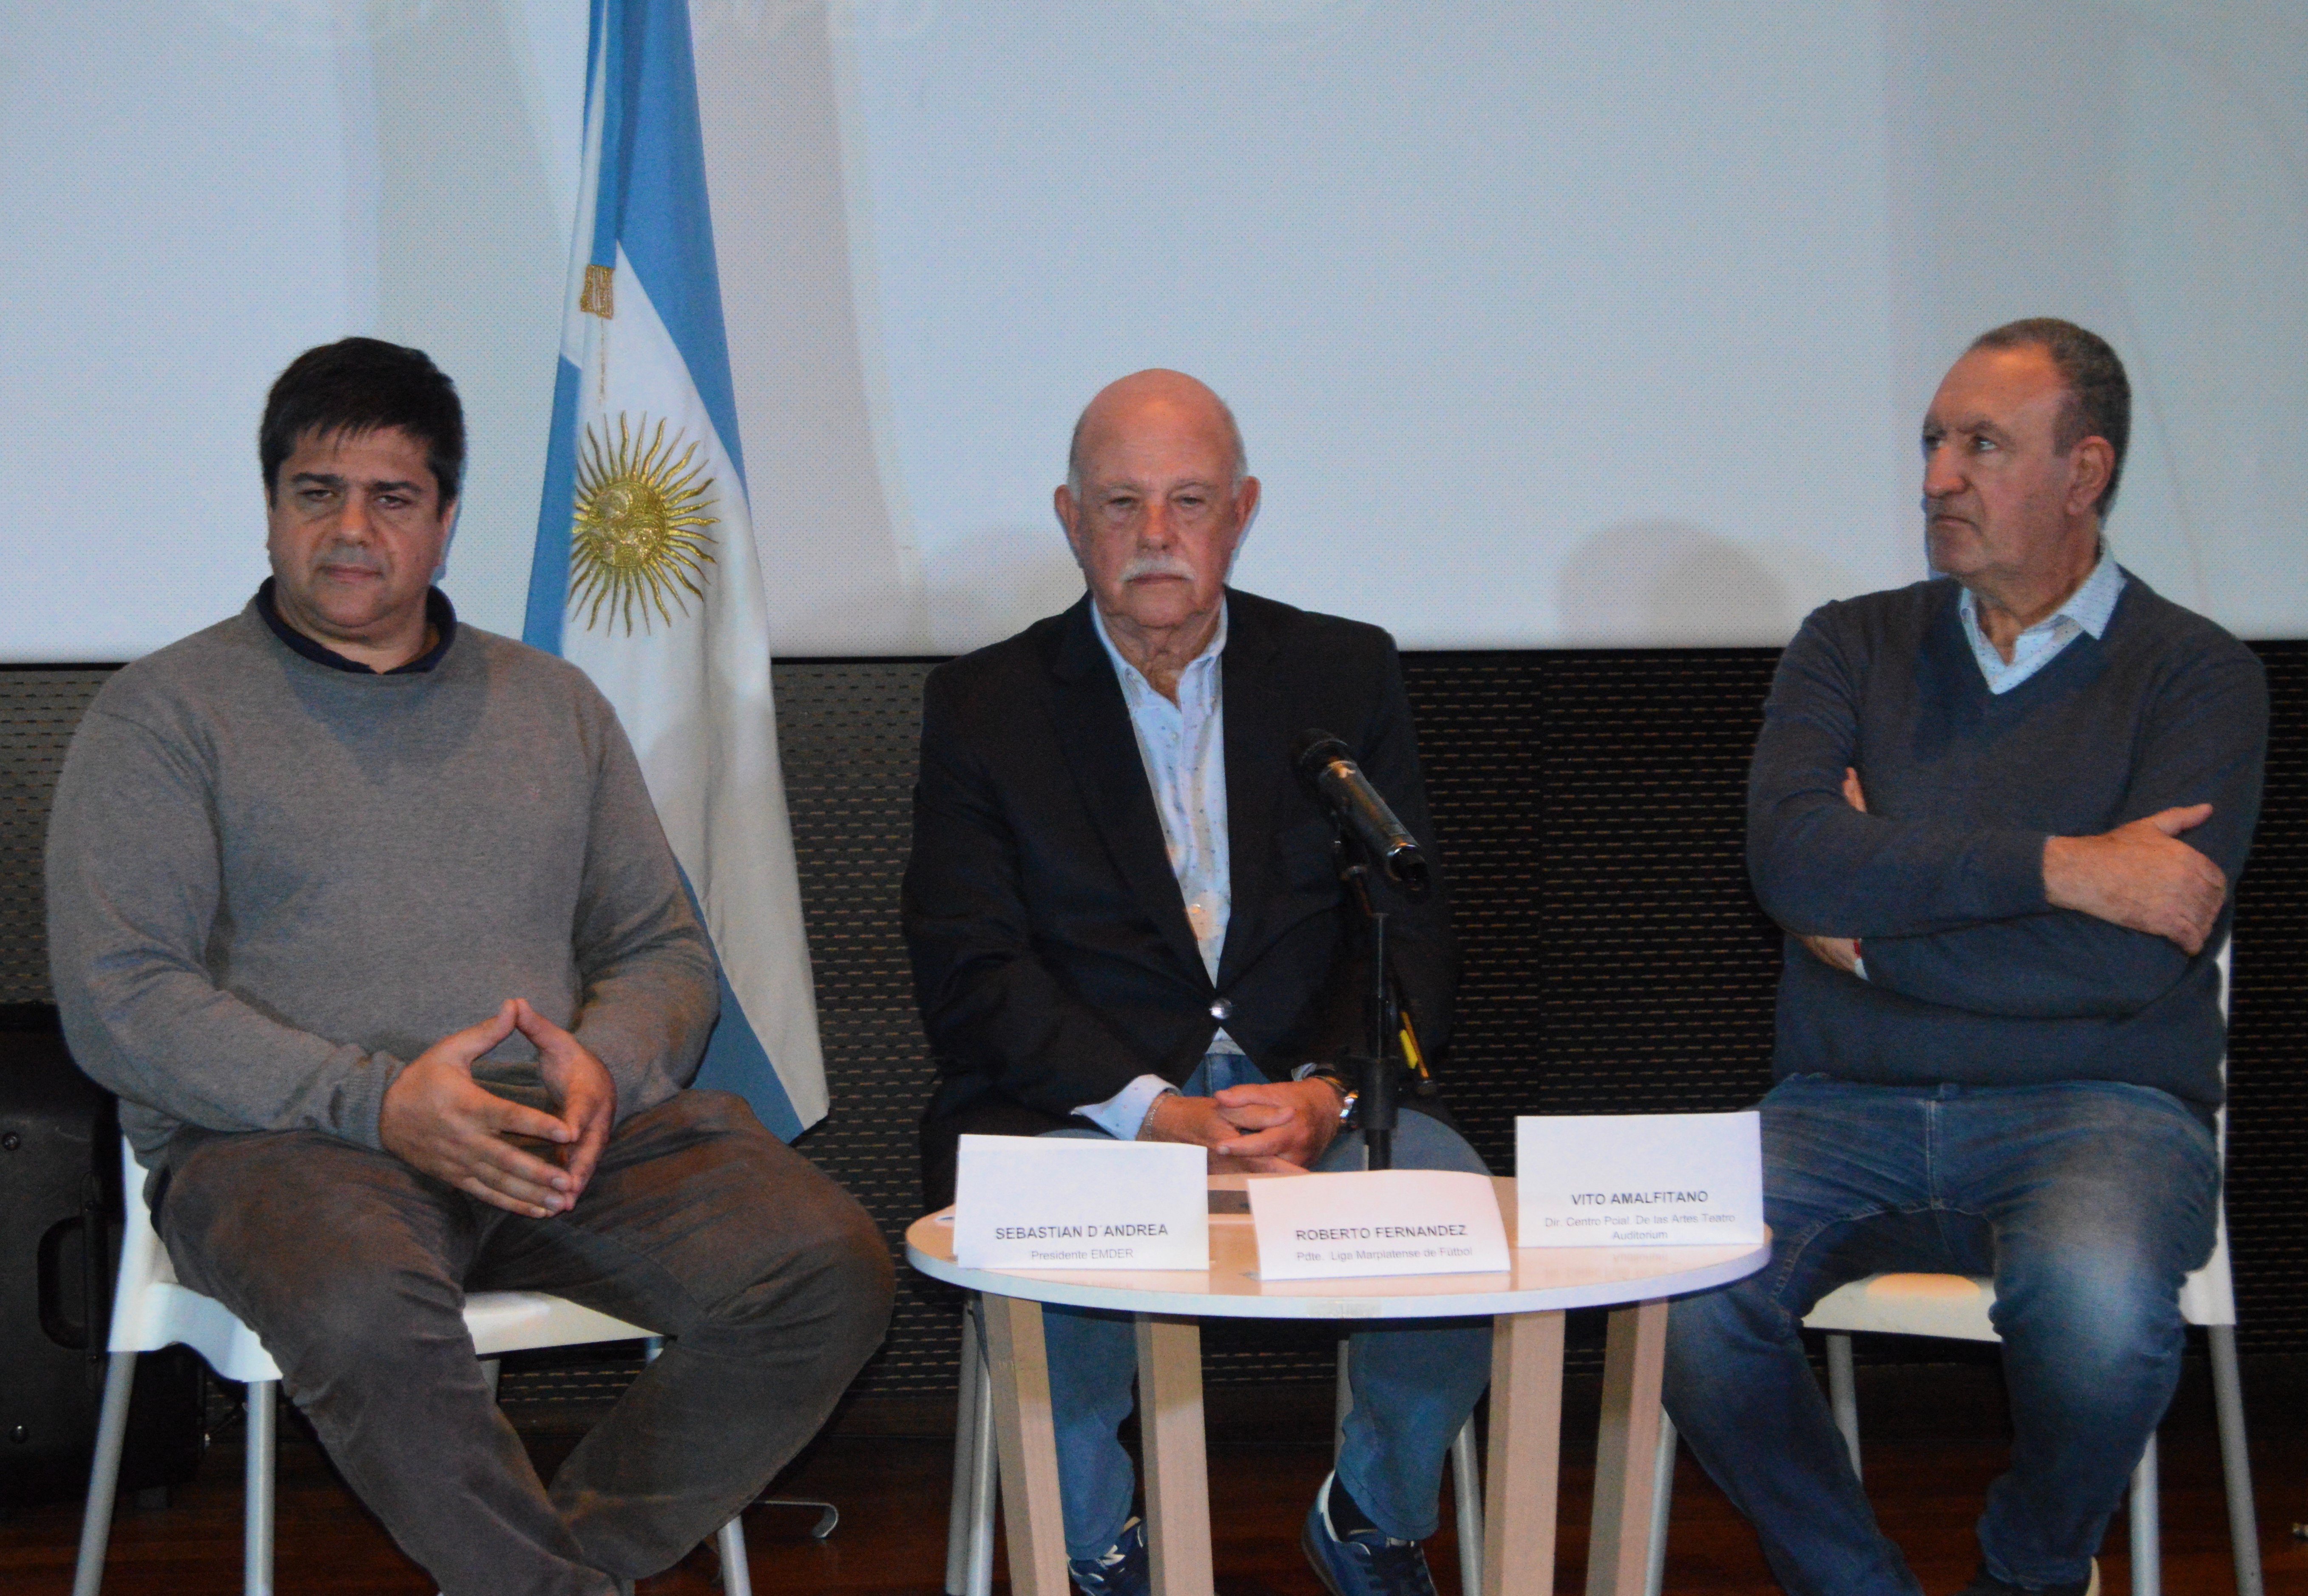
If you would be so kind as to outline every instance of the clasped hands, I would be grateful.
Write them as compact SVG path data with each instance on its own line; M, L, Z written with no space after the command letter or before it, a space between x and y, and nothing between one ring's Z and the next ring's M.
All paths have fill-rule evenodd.
M2163 937L2192 957L2202 950L2226 900L2226 874L2207 856L2180 840L2180 835L2208 820L2214 811L2209 803L2170 807L2094 836L2047 838L2042 865L2046 901L2057 908L2079 911L2124 927ZM1857 938L1805 935L1799 938L1817 958L1847 972L1854 971L1859 957ZM1847 767L1841 790L1847 804L1863 814L1867 807L1856 771Z
M1321 1158L1339 1128L1340 1094L1325 1081L1309 1079L1231 1086L1206 1098L1168 1093L1156 1099L1140 1132L1140 1140L1194 1143L1208 1148L1210 1172L1301 1173Z
M379 1117L379 1136L385 1149L425 1173L497 1208L531 1218L546 1218L573 1207L590 1179L616 1117L616 1088L603 1064L569 1032L538 1013L524 998L507 999L491 1018L444 1038L407 1065L385 1093ZM497 1096L473 1082L473 1064L518 1030L537 1048L539 1075L560 1106L559 1117ZM522 1147L521 1139L540 1146L538 1153Z

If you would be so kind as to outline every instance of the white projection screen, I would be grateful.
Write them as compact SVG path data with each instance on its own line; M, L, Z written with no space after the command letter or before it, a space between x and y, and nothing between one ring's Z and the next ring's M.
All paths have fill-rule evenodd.
M1915 427L1937 375L1974 332L2022 314L2066 315L2111 337L2136 385L2133 449L2110 541L2149 582L2249 637L2308 636L2308 13L2295 1L1669 0L694 0L692 13L744 445L779 654L943 654L1000 638L1080 591L1049 510L1072 416L1105 380L1153 364L1195 372L1234 402L1267 494L1236 577L1251 590L1385 624L1408 648L1775 644L1818 602L1922 575ZM265 384L300 348L355 332L423 345L460 381L472 420L472 471L445 584L469 619L517 634L542 466L573 193L585 43L582 0L9 0L0 11L0 308L1 660L127 660L234 610L264 574L254 435Z

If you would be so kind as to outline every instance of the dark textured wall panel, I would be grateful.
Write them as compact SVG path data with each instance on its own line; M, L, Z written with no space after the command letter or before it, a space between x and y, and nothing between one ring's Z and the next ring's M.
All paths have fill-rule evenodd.
M49 805L70 737L86 707L110 672L105 669L0 669L0 1003L47 1002L50 995L45 938L42 860Z

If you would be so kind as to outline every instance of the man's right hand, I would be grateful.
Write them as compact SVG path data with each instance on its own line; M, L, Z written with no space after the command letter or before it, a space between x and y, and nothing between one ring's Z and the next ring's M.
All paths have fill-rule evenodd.
M518 1013L516 1000L507 1000L492 1018L440 1040L405 1068L385 1093L379 1117L379 1136L385 1149L418 1169L494 1206L538 1219L566 1210L575 1199L569 1172L505 1141L509 1134L556 1143L571 1143L576 1134L560 1118L496 1096L473 1083L472 1064L513 1032Z
M2046 899L2055 907L2080 911L2120 926L2166 938L2192 956L2200 953L2221 910L2227 885L2224 872L2206 856L2177 838L2210 817L2210 804L2168 808L2094 837L2050 837L2045 847L2043 867Z

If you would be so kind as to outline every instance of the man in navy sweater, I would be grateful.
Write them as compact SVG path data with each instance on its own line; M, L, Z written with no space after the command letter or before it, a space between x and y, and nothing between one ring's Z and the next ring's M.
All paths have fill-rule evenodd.
M2105 1525L2175 1388L2183 1344L2177 1290L2213 1247L2219 1176L2212 1119L2222 1095L2219 951L2259 807L2267 727L2266 686L2255 656L2215 625L2164 600L2115 564L2100 538L2123 463L2130 389L2106 341L2070 323L2020 321L1983 335L1947 374L1924 421L1924 503L1933 581L1821 607L1781 660L1751 770L1748 855L1759 899L1787 931L1772 1090L1761 1105L1770 1265L1742 1283L1677 1302L1670 1324L1666 1402L1693 1451L1757 1529L1778 1578L1796 1594L1916 1596L1917 1582L1875 1523L1799 1342L1799 1320L1829 1290L1881 1270L1993 1274L2015 1435L2010 1470L1989 1488L1971 1596L2087 1592Z

